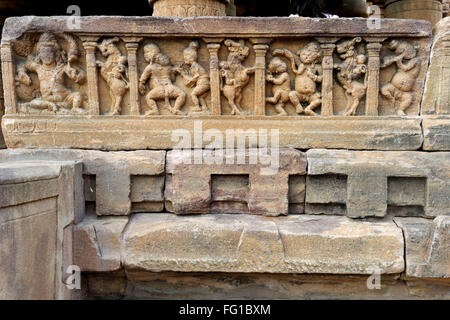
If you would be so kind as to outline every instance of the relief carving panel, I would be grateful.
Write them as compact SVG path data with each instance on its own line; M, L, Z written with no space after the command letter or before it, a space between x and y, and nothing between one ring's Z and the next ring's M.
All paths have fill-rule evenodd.
M173 119L178 119L191 129L192 123L187 120L201 119L215 121L218 117L228 121L264 120L269 127L285 130L289 121L294 121L293 126L313 136L318 136L320 130L317 123L305 121L344 121L337 127L355 128L352 121L369 121L359 128L368 135L363 143L370 149L381 148L372 138L384 132L392 132L394 127L402 127L401 135L412 137L421 128L406 121L419 116L419 105L422 95L430 47L430 30L420 25L417 30L403 21L385 22L392 27L369 32L363 28L360 20L338 21L343 29L331 32L318 31L322 21L310 22L318 26L312 34L294 27L307 23L302 19L275 18L269 30L256 30L259 19L221 18L220 32L214 29L209 18L198 18L164 26L168 19L150 18L152 31L141 26L135 18L114 21L98 16L93 22L115 23L117 34L103 32L101 27L93 28L91 18L82 18L87 23L78 31L47 31L45 20L39 25L22 34L4 38L2 44L2 68L5 81L5 111L4 128L18 128L32 124L15 125L8 122L16 115L31 115L36 122L49 121L39 116L67 115L75 117L94 116L97 122L104 116L106 121L132 116L146 126L152 121L170 120L170 127L180 127ZM286 133L282 146L307 147L310 143L300 141L290 133ZM330 139L341 132L331 131L326 144L316 147L337 147ZM399 147L410 150L423 142L414 138L414 145ZM56 124L56 134L60 130L67 132L80 127L63 129ZM377 134L370 133L369 122L371 127L382 128ZM46 128L48 124L33 124L33 128ZM358 31L356 36L350 37L352 26ZM385 149L399 149L389 142Z

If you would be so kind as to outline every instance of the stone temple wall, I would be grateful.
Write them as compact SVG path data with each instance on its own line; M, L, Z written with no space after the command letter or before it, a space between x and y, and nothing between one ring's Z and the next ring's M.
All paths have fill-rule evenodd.
M449 18L444 19L434 28L426 21L386 19L375 29L364 19L255 18L223 17L174 18L170 17L81 17L79 28L72 28L67 17L32 17L10 18L5 23L1 49L5 104L2 128L8 149L0 152L0 211L20 213L26 201L49 213L49 220L61 216L56 206L60 194L71 199L71 218L62 224L68 233L59 240L68 260L83 271L83 293L68 295L61 291L53 298L278 298L282 299L347 298L449 298L450 126L448 42ZM48 197L40 196L39 180L60 182ZM375 290L366 284L373 275L381 276L381 289ZM23 261L25 253L2 255L2 261ZM41 230L42 237L56 237L49 225ZM31 166L46 167L41 176L33 176ZM12 275L0 263L0 281ZM8 287L6 297L26 297ZM57 275L55 289L69 280ZM0 227L9 230L9 220L0 220ZM66 172L70 179L59 180L60 172Z

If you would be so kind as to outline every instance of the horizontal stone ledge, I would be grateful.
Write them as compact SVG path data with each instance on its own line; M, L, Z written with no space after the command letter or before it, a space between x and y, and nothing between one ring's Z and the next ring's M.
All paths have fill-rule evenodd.
M441 215L448 215L450 204L450 153L446 152L404 152L400 151L392 152L367 151L327 150L307 150L308 168L306 186L306 213L325 213L338 214L344 212L350 217L354 218L373 217L384 217L389 211L394 215L417 215L431 218ZM343 204L344 208L340 209Z
M95 202L97 215L128 215L134 212L151 212L152 210L163 211L163 193L166 151L148 151L144 150L129 152L105 152L93 150L72 150L50 149L28 150L17 149L11 150L0 150L0 164L21 161L75 161L83 163L83 180L77 182L75 198L77 203L80 203L84 213L85 202Z
M366 32L368 36L395 36L422 37L431 35L432 28L430 22L418 20L386 19L381 20L380 28L374 29L369 26L366 19L361 18L341 19L315 19L300 17L295 18L279 17L211 17L186 18L136 17L102 16L79 17L80 30L73 30L73 18L60 16L46 17L27 16L7 18L3 30L3 41L8 41L19 38L25 32L64 32L84 34L123 35L150 35L154 37L161 36L222 36L252 36L257 37L262 35L277 36L291 36L295 35L308 36L334 35L347 36L359 35Z
M413 278L427 278L450 279L450 216L441 215L432 220L423 219L410 217L406 218L395 218L395 223L402 228L405 237L406 257L406 276Z
M423 149L427 151L450 151L450 116L430 116L424 117L422 124L423 128L424 138L424 142Z
M263 140L270 146L277 129L279 133L279 147L289 147L301 149L319 148L365 150L419 150L423 143L421 121L419 117L267 117L248 117L244 118L230 116L186 118L187 117L162 116L149 118L138 116L13 116L3 116L2 124L7 148L68 148L114 150L171 149L179 145L179 133L175 134L175 130L183 130L190 135L189 145L195 146L194 132L201 134L213 129L222 135L225 148L227 130L232 130L240 138L247 136L246 146L257 147L248 141L248 137L259 140L260 130L267 130ZM212 141L205 138L199 145L206 146Z
M169 214L139 214L132 217L122 238L121 249L122 264L127 271L136 270L158 272L166 271L187 272L271 273L350 274L370 274L377 272L384 274L400 273L404 271L404 245L402 231L392 222L356 222L343 217L327 217L305 216L269 218L245 215L176 216Z

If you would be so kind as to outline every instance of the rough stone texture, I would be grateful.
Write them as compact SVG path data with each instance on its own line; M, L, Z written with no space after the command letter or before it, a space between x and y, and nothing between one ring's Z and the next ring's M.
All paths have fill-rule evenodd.
M231 2L228 0L149 0L150 5L152 5L154 10L153 12L153 16L168 17L187 17L210 16L226 16L226 11L227 5Z
M148 299L203 300L215 299L219 300L240 299L238 300L265 299L271 300L278 299L296 300L327 299L388 299L439 299L448 300L450 296L448 281L423 279L411 280L405 280L396 275L381 275L381 289L371 290L367 287L367 276L357 276L278 274L250 274L228 273L180 273L166 272L162 273L140 272L127 272L125 277L114 274L101 275L97 274L90 274L86 276L90 285L88 294L88 298L101 299Z
M416 19L426 20L430 21L433 25L437 23L442 17L442 5L440 0L386 0L384 13L386 18Z
M425 116L422 122L424 138L423 150L430 151L450 151L450 116Z
M406 254L406 276L410 277L425 278L450 278L450 216L438 216L433 221L419 218L394 218L397 225L402 228L405 236Z
M421 108L421 115L450 115L450 32L450 16L441 20L434 28L434 39L431 52L431 57L430 66L428 70L424 93Z
M204 132L210 129L219 130L222 137L226 137L226 130L244 130L245 135L249 137L255 137L254 133L245 131L263 129L267 129L269 133L279 130L279 146L302 149L319 148L338 148L362 150L419 150L423 143L422 131L419 118L389 117L382 120L372 117L343 118L339 117L298 119L290 117L273 119L258 117L251 119L240 119L230 116L224 116L214 119L200 117L196 119L163 117L159 119L155 118L129 117L123 116L119 122L104 116L91 117L88 123L83 117L73 117L69 116L58 119L58 127L54 130L43 132L36 128L51 126L56 121L44 116L36 117L24 115L19 117L11 116L4 116L2 124L8 148L71 148L115 150L158 149L174 149L178 144L172 140L174 133L174 128L187 130L193 138L195 122L201 119L202 127ZM211 142L201 140L200 144L204 147ZM194 140L189 144L194 148ZM102 128L102 132L98 132L98 128ZM271 145L270 138L267 145ZM227 147L224 141L223 148ZM95 140L90 138L95 135Z
M129 34L131 29L136 34L151 34L155 36L174 34L190 36L209 35L213 37L219 37L225 34L253 34L257 37L269 34L274 35L292 36L296 34L311 35L311 30L314 30L314 36L322 36L332 34L344 37L355 34L355 29L359 33L375 33L364 18L336 19L323 19L275 17L204 17L192 19L145 17L90 16L81 18L83 33L96 34L111 34L111 26L114 26L114 33L121 34ZM47 17L31 16L24 17L11 17L6 20L2 40L7 41L16 39L29 30L37 32L53 32L57 33L74 31L70 23L70 17L58 16ZM399 19L384 20L376 34L382 36L396 36L427 37L432 32L430 23L422 21L415 21ZM335 28L338 21L340 28Z
M121 269L120 254L120 239L123 231L128 221L128 218L117 217L105 218L99 218L91 216L87 216L82 223L75 226L73 230L74 249L73 258L74 264L79 266L83 272L111 272Z
M450 154L445 152L437 153L411 152L367 152L332 150L309 150L307 154L308 162L308 173L306 185L306 213L345 214L352 218L375 217L382 217L391 212L397 215L419 216L434 217L438 215L448 215L450 206Z
M424 135L424 142L423 149L433 151L446 151L450 150L450 57L450 16L441 20L435 27L434 32L435 36L431 54L431 61L427 77L421 109L421 113L424 118L422 123Z
M213 159L221 164L207 164L205 155L201 158L197 157L196 151L170 151L167 155L167 174L171 175L166 184L166 201L170 202L169 208L177 214L224 213L246 213L270 216L287 215L289 211L289 179L293 176L300 176L306 174L306 158L302 152L292 149L268 149L265 157L257 156L262 153L263 149L235 150L225 149L222 154L212 152ZM203 164L196 164L196 159L202 160Z
M40 160L52 161L56 160L75 161L83 161L83 173L85 180L90 183L92 192L86 194L87 201L95 201L97 215L128 215L133 212L140 212L150 210L163 211L163 186L165 166L165 151L108 152L75 150L5 150L0 152L0 162ZM78 185L76 194L78 201L83 202L85 198L82 185ZM132 185L136 181L136 188ZM93 178L96 183L91 183Z
M81 164L62 162L16 162L12 163L0 163L0 241L1 245L0 256L0 299L69 299L73 295L64 285L66 268L72 264L72 242L71 225L74 221L74 180L81 180L81 175L73 176L78 171L73 169Z
M356 222L343 217L318 217L306 216L269 218L246 215L216 215L196 217L183 217L167 214L133 215L123 238L122 249L122 262L126 270L197 272L289 273L358 274L371 274L377 270L382 274L399 273L404 270L403 249L403 237L400 229L392 222Z

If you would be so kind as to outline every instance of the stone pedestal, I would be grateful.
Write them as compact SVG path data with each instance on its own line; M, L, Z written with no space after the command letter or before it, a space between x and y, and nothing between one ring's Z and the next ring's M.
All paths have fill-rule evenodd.
M385 5L385 17L388 18L414 19L429 20L434 26L442 17L442 3L438 0L400 0L402 1L394 0L386 0Z
M227 5L231 2L228 0L149 0L150 5L153 6L154 11L152 16L171 17L186 17L209 16L227 16Z

